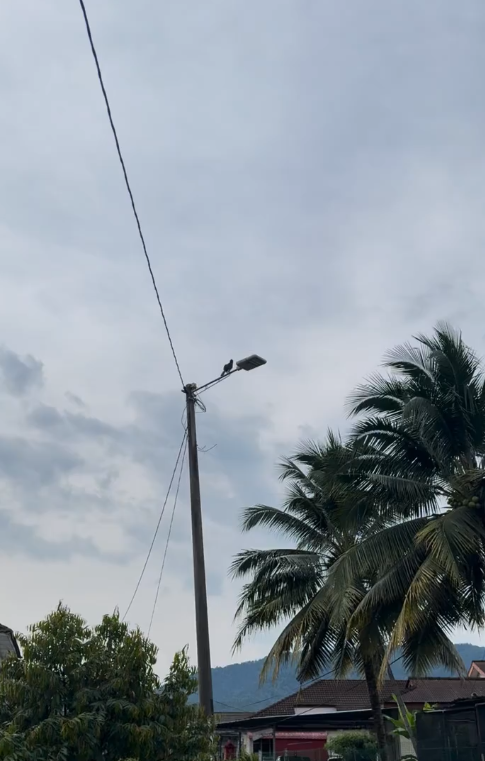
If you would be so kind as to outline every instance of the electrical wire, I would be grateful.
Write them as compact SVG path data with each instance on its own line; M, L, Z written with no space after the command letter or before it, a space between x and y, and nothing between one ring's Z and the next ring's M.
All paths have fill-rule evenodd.
M133 594L122 620L124 621L133 603L136 596L142 580L152 552L158 533L163 515L168 501L172 486L178 466L187 437L187 431L184 431L184 433L170 480L166 496L164 501L162 507L155 530L142 570L138 580Z
M225 380L227 376L223 376L210 383L205 386L199 391L196 390L196 396L198 396L203 393L204 393Z
M156 593L153 606L149 625L147 635L149 638L154 617L164 570L173 524L178 498L187 449L188 440L186 436L184 450L181 464L178 479L170 522L165 547L162 563L157 585Z
M165 314L152 267L140 221L122 153L119 140L102 74L97 52L94 43L90 25L85 5L83 0L79 0L80 5L84 19L91 50L95 64L99 81L116 147L131 205L152 283L167 335L168 339L179 377L183 388L185 385Z

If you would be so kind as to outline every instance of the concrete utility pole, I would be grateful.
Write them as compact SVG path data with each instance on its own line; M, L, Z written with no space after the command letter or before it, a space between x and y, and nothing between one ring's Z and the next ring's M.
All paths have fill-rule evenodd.
M187 426L192 531L196 628L198 669L198 681L199 703L207 716L213 716L213 699L209 631L206 582L199 473L195 407L198 393L202 390L206 390L233 374L242 370L249 371L266 364L266 360L257 355L252 355L236 362L235 368L232 360L225 365L221 376L198 388L196 384L187 384L183 390L186 396Z
M186 397L188 449L190 488L192 530L196 627L198 670L199 702L207 716L213 716L213 700L210 647L207 598L204 554L198 455L195 410L195 384L188 384L184 390Z

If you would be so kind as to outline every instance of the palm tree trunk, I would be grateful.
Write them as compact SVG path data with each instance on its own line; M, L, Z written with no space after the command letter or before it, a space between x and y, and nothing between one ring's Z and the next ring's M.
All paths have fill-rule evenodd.
M380 761L389 761L388 745L385 727L377 681L376 671L373 664L370 660L364 659L364 672L372 711L374 724L374 729L376 736L380 759Z

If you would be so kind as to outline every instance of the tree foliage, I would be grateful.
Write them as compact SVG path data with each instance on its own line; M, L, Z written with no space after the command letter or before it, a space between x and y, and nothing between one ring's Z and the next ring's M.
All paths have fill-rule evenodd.
M485 378L481 364L460 334L443 324L430 336L417 336L415 345L398 346L387 357L388 376L377 374L359 388L350 400L351 414L358 417L347 443L330 434L325 444L310 443L283 464L282 477L290 486L282 509L261 505L246 509L243 526L246 531L258 526L272 529L291 539L292 546L266 550L248 550L238 555L233 566L234 575L250 578L243 588L238 613L243 618L236 645L253 631L284 625L266 661L263 674L295 658L302 680L317 676L330 664L342 676L353 666L366 677L372 704L375 664L380 681L388 675L389 658L399 647L406 670L415 675L426 674L439 663L450 671L463 673L463 663L448 636L459 624L477 628L485 623Z
M374 736L368 732L364 731L346 731L330 737L326 745L326 749L331 754L339 755L344 761L375 761L377 754L377 744Z
M353 430L352 439L370 450L370 456L355 458L354 473L378 501L381 518L399 525L384 526L372 544L362 543L349 551L334 570L336 584L360 575L375 564L384 551L395 567L383 573L360 605L357 616L369 617L377 606L395 604L399 611L386 656L402 645L405 666L413 673L425 673L431 667L430 651L416 646L427 632L433 630L434 645L439 645L439 629L446 635L458 625L480 627L485 621L485 381L482 365L475 354L464 342L461 334L446 325L439 325L431 336L417 336L415 345L406 344L391 351L384 362L390 375L376 375L360 387L351 399L351 412L360 418Z
M162 685L155 673L156 648L138 629L130 630L117 613L105 616L100 624L93 628L62 604L45 619L30 627L28 636L19 636L23 659L8 658L0 666L0 759L7 761L161 761L168 759L201 759L211 751L212 729L210 723L187 701L195 686L194 671L190 668L185 650L176 655L168 676Z
M332 567L357 543L373 540L382 527L382 522L375 513L368 493L360 489L358 483L342 478L355 458L354 446L346 446L334 434L329 434L325 443L306 445L293 457L282 462L282 477L287 483L287 495L282 509L261 505L245 510L243 526L246 531L261 526L270 527L295 543L295 548L242 551L235 559L232 569L235 576L250 578L243 588L238 613L243 619L236 641L237 647L251 632L285 624L267 658L262 676L272 671L276 675L281 665L296 659L300 680L316 678L324 669L333 669L337 676L344 677L353 669L366 679L382 760L386 758L387 746L377 679L395 617L395 609L381 609L376 615L351 626L352 617L379 574L376 569L344 582L337 588L331 579Z

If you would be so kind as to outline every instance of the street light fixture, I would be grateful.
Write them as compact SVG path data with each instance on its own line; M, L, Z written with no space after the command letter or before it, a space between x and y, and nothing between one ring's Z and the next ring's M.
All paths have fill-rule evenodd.
M198 660L198 681L199 703L207 716L213 716L213 699L208 616L206 583L201 504L195 407L197 399L197 395L202 389L206 390L214 384L220 382L236 372L243 370L249 371L266 364L266 360L257 355L251 355L236 362L236 366L232 371L197 388L196 384L187 384L183 390L186 396L188 452L190 487L192 532L196 621L197 654Z
M255 369L265 364L266 364L266 360L258 355L254 354L247 357L236 362L236 365L239 370L243 370L248 371Z
M257 368L266 364L266 360L258 355L254 354L235 362L235 368L214 379L198 387L194 384L188 384L194 388L194 393L198 393L207 389L230 377L233 374L242 370L249 371ZM185 393L187 386L184 390Z

